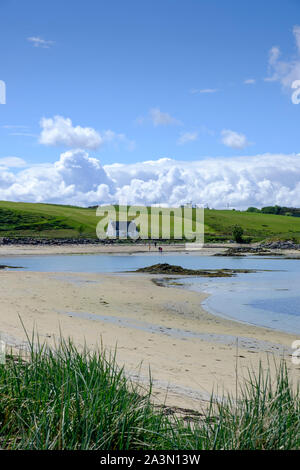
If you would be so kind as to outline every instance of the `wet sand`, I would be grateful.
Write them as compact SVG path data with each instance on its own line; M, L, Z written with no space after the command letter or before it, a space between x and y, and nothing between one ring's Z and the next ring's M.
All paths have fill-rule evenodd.
M35 327L41 339L51 343L59 339L60 333L71 338L79 345L87 344L92 349L102 344L106 349L113 350L117 347L117 360L119 365L124 366L127 375L147 385L149 381L149 366L153 380L155 401L163 403L167 394L167 405L198 409L210 398L212 390L219 396L225 391L236 393L236 377L240 382L247 373L247 367L257 368L261 360L264 367L274 369L273 358L286 357L290 372L295 381L299 380L299 366L293 365L290 359L292 341L299 338L295 336L263 328L256 327L213 316L201 307L201 303L207 296L203 293L192 292L176 287L163 287L151 281L162 276L139 274L117 275L109 274L49 273L10 271L0 271L0 327L1 337L16 348L25 346L26 338L19 316L30 334Z

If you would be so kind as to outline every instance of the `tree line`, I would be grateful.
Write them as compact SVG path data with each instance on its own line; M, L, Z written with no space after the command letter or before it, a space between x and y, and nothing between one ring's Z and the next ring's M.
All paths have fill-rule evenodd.
M267 206L260 209L259 209L255 207L249 207L246 212L253 212L266 214L283 215L287 216L300 217L300 208L294 208L276 205L274 206Z

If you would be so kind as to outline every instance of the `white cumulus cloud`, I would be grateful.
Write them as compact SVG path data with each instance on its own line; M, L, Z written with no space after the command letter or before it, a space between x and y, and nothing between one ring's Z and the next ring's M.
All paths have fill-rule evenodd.
M113 184L103 169L98 159L90 157L85 151L79 150L75 150L73 151L68 151L60 155L60 160L54 163L54 171L59 175L66 186L75 186L77 191L86 192L97 189L100 183L113 187Z
M178 161L168 158L129 164L114 164L102 166L99 160L91 157L84 150L71 150L62 154L56 163L15 168L14 173L7 168L0 168L0 200L56 203L80 205L85 206L117 202L121 200L127 200L129 204L153 204L158 203L171 206L176 206L191 201L217 208L225 208L227 204L238 209L245 209L250 206L282 205L300 207L300 154L267 154L243 157L219 158L209 158L197 161Z
M245 135L228 129L225 129L221 131L222 139L222 143L226 146L230 147L234 149L243 149L249 145L249 143Z
M129 139L123 134L119 134L111 130L106 130L101 133L90 127L73 126L72 119L57 115L52 118L42 118L40 122L40 126L42 130L39 137L39 143L50 146L65 146L71 148L77 148L89 150L95 150L106 144L115 143L113 144L124 143L129 150L133 150L135 146L135 142Z
M79 148L95 150L101 146L103 142L103 139L95 129L89 127L73 126L71 119L60 116L56 116L53 118L41 118L40 125L42 129L39 141L45 145L55 146L64 145L73 148Z

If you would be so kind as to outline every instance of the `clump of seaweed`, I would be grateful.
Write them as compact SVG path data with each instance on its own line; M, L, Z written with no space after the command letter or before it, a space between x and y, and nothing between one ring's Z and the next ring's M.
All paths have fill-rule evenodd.
M135 272L139 273L160 274L180 275L185 276L187 275L192 276L215 277L232 277L239 273L250 273L257 272L256 270L246 269L214 269L204 270L183 268L183 267L175 265L171 265L167 263L160 263L154 265L137 269Z

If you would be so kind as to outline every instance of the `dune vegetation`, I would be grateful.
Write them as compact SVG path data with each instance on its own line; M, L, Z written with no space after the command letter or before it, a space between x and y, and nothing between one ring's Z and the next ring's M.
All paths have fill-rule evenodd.
M151 382L147 388L131 382L125 375L124 370L117 368L114 355L109 355L102 350L92 352L85 348L77 349L71 340L61 340L53 349L37 341L34 347L34 336L30 339L28 357L8 355L5 363L0 364L0 449L49 449L132 450L145 449L158 450L251 449L296 449L300 447L300 400L299 391L295 390L289 380L286 364L282 361L278 366L276 376L272 378L260 368L257 373L249 372L249 380L242 384L237 397L227 396L215 401L213 397L201 413L194 413L184 418L177 416L164 407L153 406L151 399Z

